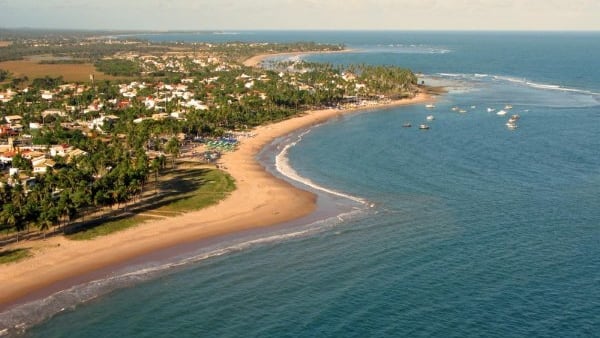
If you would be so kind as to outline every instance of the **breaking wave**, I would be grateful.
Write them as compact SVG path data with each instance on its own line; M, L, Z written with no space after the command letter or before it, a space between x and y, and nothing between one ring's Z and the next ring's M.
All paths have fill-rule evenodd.
M289 163L289 160L287 156L289 149L297 145L302 139L304 135L308 134L311 130L307 130L299 135L297 140L285 145L280 153L276 155L275 162L277 171L289 179L297 182L316 190L324 192L336 196L348 199L355 202L365 205L369 204L367 200L341 192L321 186L309 179L301 176L293 169Z
M584 89L565 87L555 84L550 84L534 82L524 78L515 77L499 75L482 74L476 73L472 74L454 73L437 73L437 76L455 79L470 80L483 80L488 79L491 81L499 81L511 83L536 89L576 93L595 96L600 96L600 93Z

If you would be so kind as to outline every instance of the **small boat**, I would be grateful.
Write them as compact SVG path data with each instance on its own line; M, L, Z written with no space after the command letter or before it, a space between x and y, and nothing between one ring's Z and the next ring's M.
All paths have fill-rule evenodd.
M476 109L476 107L477 106L473 105L472 104L471 109Z
M468 112L464 109L461 109L460 108L459 113L465 113Z
M420 124L419 127L419 129L424 130L428 130L430 128L429 125L425 124Z
M496 110L493 108L489 108L488 106L487 111L488 113L493 112Z
M434 104L427 104L425 107L429 109L432 109L436 107Z
M506 123L507 128L513 130L517 128L517 124L513 122L510 122L510 121Z
M511 114L510 120L514 120L515 121L520 119L520 116L517 114L513 114L512 116Z
M453 107L450 109L453 111L458 111L459 109L459 107L455 107L457 106Z
M501 110L496 113L498 116L503 116L507 114L508 113L504 110Z
M512 105L506 105L504 108L504 109L509 110L513 108Z
M432 115L429 115L426 117L427 121L432 121L436 118Z
M411 123L407 122L403 124L402 127L407 128L408 128L412 127Z

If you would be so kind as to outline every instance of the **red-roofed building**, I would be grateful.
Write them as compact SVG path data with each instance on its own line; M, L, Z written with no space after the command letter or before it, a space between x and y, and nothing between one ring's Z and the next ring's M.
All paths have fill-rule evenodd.
M0 125L0 136L15 136L18 134L15 130L14 131L10 125Z

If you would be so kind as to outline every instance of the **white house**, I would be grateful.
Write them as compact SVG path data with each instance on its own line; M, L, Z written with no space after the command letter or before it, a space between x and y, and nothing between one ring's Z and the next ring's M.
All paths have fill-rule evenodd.
M18 115L10 115L4 117L5 121L11 125L11 126L21 123L22 119L22 116Z
M47 100L52 100L53 96L53 94L52 93L48 91L44 91L43 93L42 91L41 98Z

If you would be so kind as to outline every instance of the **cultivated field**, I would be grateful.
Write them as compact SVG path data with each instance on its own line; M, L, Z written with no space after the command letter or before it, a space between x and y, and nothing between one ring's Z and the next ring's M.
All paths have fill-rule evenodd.
M89 63L79 64L41 64L36 60L25 60L0 62L0 68L9 71L12 75L13 78L27 76L31 80L38 78L42 78L46 76L55 77L63 76L64 81L72 81L85 82L90 80L90 74L94 74L96 80L111 80L118 79L118 77L107 75L96 70L93 64Z
M0 41L0 48L2 47L6 47L10 45L13 42L9 41Z

